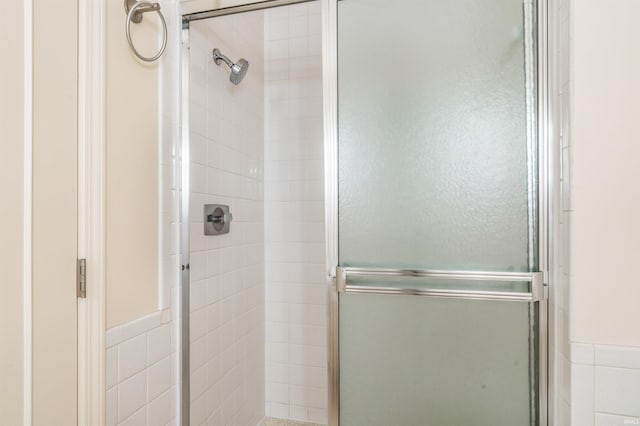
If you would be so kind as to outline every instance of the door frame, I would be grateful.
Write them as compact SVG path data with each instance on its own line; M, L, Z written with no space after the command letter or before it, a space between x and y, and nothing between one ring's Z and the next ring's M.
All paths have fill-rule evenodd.
M529 38L528 43L535 42L535 58L527 58L530 67L526 73L537 78L534 89L527 78L527 104L528 116L536 119L528 119L527 140L538 142L537 157L529 166L534 186L537 178L537 188L533 188L533 194L537 195L535 206L538 225L538 256L539 270L543 272L544 297L539 301L538 360L539 371L537 377L539 391L537 417L541 426L556 424L554 417L556 390L553 376L555 369L548 367L555 359L555 349L554 340L548 338L554 329L554 315L549 315L549 306L554 304L550 269L553 263L551 257L557 250L558 240L552 228L552 215L558 211L554 204L558 190L557 186L558 166L556 150L557 141L553 137L551 114L552 110L550 79L554 76L549 72L550 23L557 10L548 6L553 0L524 0L524 9L536 6L536 13L533 18L537 40ZM338 262L338 62L337 18L338 0L327 0L322 2L323 30L323 68L325 188L325 222L328 317L328 416L329 426L338 426L340 417L340 381L338 280L335 273ZM530 94L538 95L532 100ZM531 37L530 31L525 37Z
M86 279L89 284L85 298L78 298L78 412L77 425L82 426L103 426L106 421L105 368L106 364L105 269L105 95L105 2L91 2L79 1L78 6L78 213L78 258L85 258L87 263Z

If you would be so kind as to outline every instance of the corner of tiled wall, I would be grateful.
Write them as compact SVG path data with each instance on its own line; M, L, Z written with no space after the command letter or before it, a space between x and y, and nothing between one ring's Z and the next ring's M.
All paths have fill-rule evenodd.
M551 415L555 424L566 426L570 424L571 406L570 317L570 234L571 224L570 185L571 181L570 160L570 87L569 37L570 27L569 0L553 0L548 3L551 10L549 28L552 43L550 47L550 65L552 78L550 79L552 119L554 132L552 136L555 148L554 157L558 159L554 165L557 171L554 187L559 189L553 202L555 212L553 226L555 235L553 257L553 295L550 306L552 347L555 351L552 355L553 363L550 367L553 373L553 381L550 385L554 392L554 399L551 403L552 410Z
M264 329L265 325L264 290L264 199L263 180L264 114L263 23L262 12L251 12L192 23L190 48L191 178L190 254L191 258L190 307L191 371L191 424L256 425L264 416ZM233 216L230 233L206 237L203 232L203 204L227 204ZM214 64L210 52L215 46L235 60L244 57L252 64L243 81L236 86L229 82L228 68Z
M265 52L267 68L265 78L265 221L270 224L265 231L267 320L266 341L266 413L269 417L327 424L326 323L326 289L324 269L324 229L321 26L320 2L313 2L269 10L265 14Z

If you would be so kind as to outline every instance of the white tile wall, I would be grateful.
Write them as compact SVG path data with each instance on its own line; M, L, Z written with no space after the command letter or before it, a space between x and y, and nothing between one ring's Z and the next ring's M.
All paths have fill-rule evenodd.
M640 424L640 348L585 344L573 343L571 347L572 374L571 381L572 390L571 407L571 424L578 426L604 426Z
M326 287L324 269L324 205L323 170L321 22L319 1L266 11L264 29L266 66L265 107L265 222L267 309L266 352L266 414L271 417L327 424L326 325Z
M136 425L153 426L174 424L176 408L175 399L175 377L173 373L173 367L175 363L174 348L169 310L157 312L120 326L107 330L106 375L106 392L107 426Z
M553 293L550 306L553 329L550 334L555 352L552 359L553 381L550 385L555 389L556 400L551 403L552 413L559 425L568 425L572 414L571 399L571 376L575 373L571 364L569 311L570 293L570 230L571 210L569 193L571 179L570 166L569 109L571 84L569 70L570 66L568 50L571 26L569 10L570 0L550 0L550 7L553 12L549 15L551 20L550 28L552 44L550 65L553 77L550 82L553 96L551 97L552 119L557 162L554 166L559 172L555 184L560 190L553 202L561 208L552 226L557 236L557 251L553 253Z
M264 197L263 193L264 135L264 71L263 12L253 12L192 23L190 52L191 174L191 283L190 287L191 391L191 424L255 426L264 416L264 335L265 325L264 284ZM203 205L213 203L229 205L233 216L230 233L219 236L203 236ZM234 61L242 57L250 62L249 72L239 86L230 83L228 67L215 65L210 54L215 46Z

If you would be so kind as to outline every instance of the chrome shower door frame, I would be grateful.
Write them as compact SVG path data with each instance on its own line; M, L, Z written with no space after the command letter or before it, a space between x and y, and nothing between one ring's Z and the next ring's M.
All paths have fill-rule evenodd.
M549 406L555 395L549 386L550 380L549 358L554 352L553 342L549 340L549 305L554 295L550 289L550 253L557 240L551 234L552 197L557 191L555 179L557 161L551 129L549 82L549 14L555 12L549 10L549 0L523 0L525 18L525 44L527 123L529 193L529 206L530 249L530 264L538 264L541 278L540 297L534 297L534 282L532 278L531 307L537 304L538 324L538 351L537 355L538 375L531 379L538 384L537 407L534 417L540 426L554 425L554 421L550 414ZM328 295L328 426L340 426L340 367L339 344L339 294L345 291L345 276L336 276L344 270L339 268L338 241L338 4L338 0L323 0L322 9L324 131L325 213L326 266ZM428 296L439 296L436 294L424 294Z

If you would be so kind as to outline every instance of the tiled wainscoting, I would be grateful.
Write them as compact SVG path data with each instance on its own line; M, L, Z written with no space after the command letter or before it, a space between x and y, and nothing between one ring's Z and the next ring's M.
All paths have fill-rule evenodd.
M175 363L170 310L166 309L141 318L126 324L109 329L106 336L106 388L107 426L130 426L137 425L162 426L173 423L176 411L175 402L175 380L173 367Z
M640 347L627 347L573 343L571 344L571 424L575 426L612 426L635 425L640 424Z

